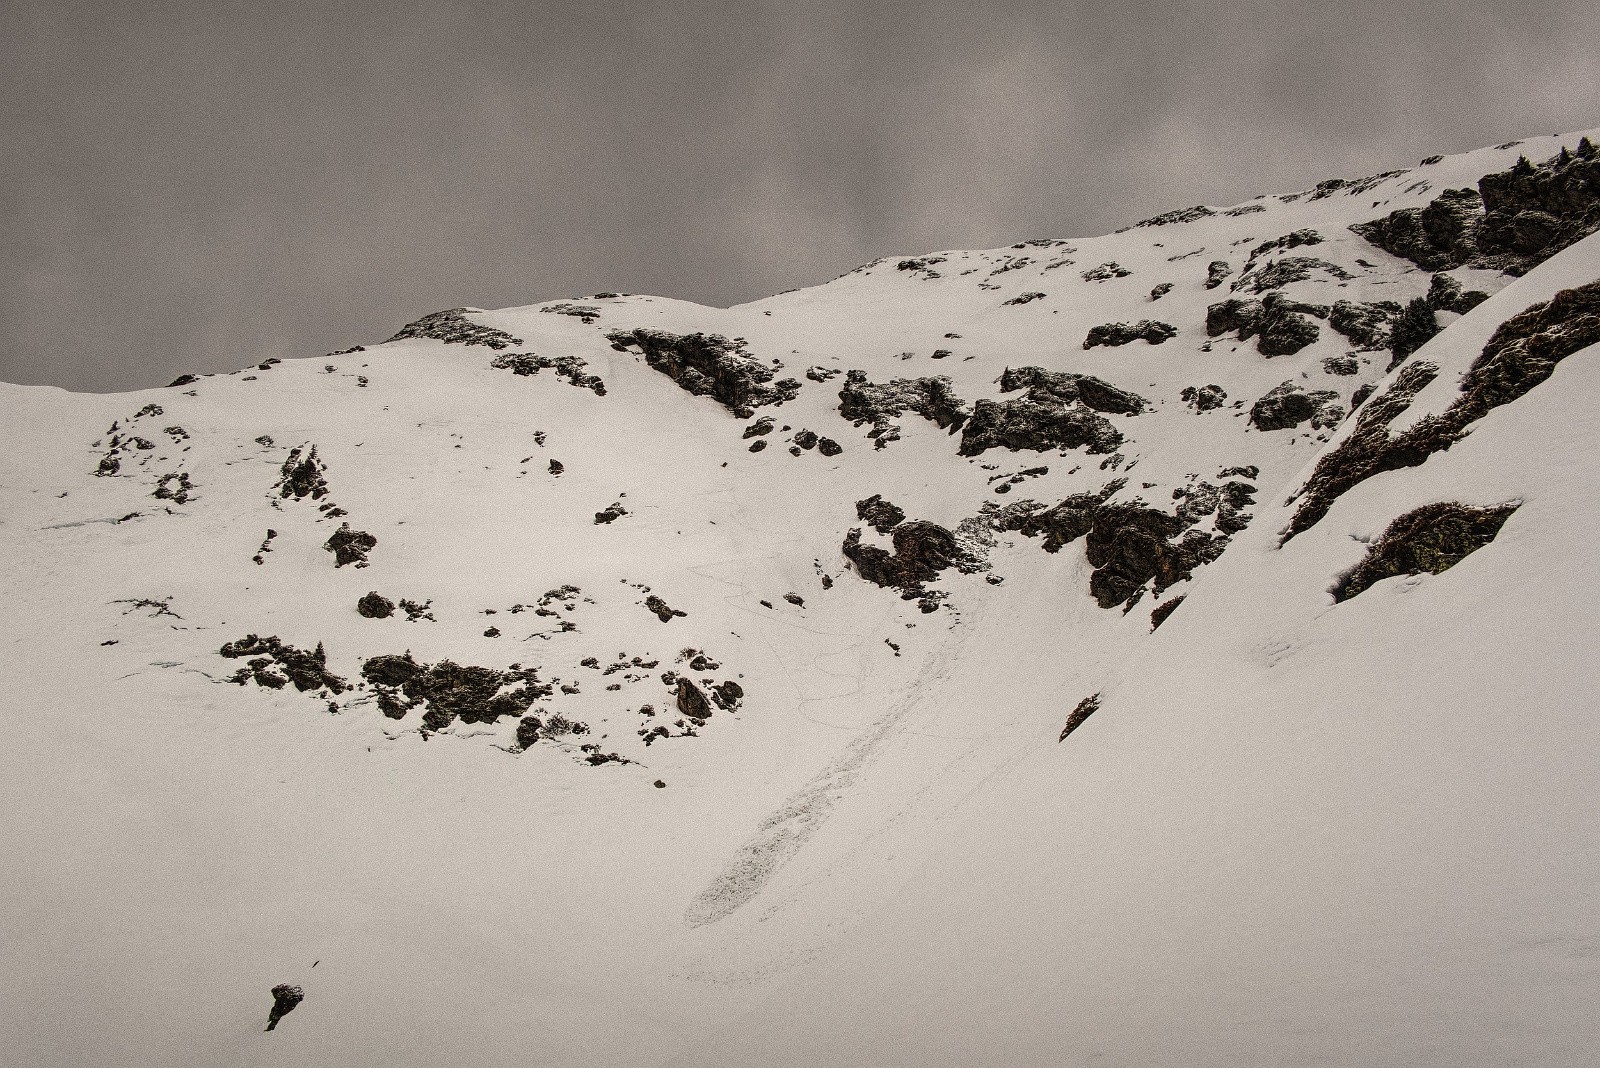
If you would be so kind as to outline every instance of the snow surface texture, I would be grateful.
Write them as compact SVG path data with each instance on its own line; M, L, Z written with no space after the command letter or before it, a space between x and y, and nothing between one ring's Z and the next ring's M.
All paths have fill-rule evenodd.
M1600 579L1589 536L1600 505L1600 348L1590 345L1423 464L1362 480L1293 540L1280 539L1316 461L1352 431L1351 409L1424 361L1440 368L1390 430L1445 409L1496 326L1600 275L1600 235L1583 239L1518 277L1463 267L1445 275L1487 298L1463 313L1423 307L1440 331L1391 371L1386 315L1449 286L1347 229L1580 142L1576 134L1445 158L1414 170L1221 209L1187 209L1106 237L878 261L828 284L725 310L636 295L439 314L368 348L111 397L0 385L0 472L5 714L0 1049L26 1065L1057 1065L1578 1065L1600 1044L1594 639ZM1386 578L1337 605L1331 591L1398 517L1439 502L1512 510L1492 540L1441 573ZM841 553L849 531L902 562L949 548L930 576L880 588ZM436 689L403 694L363 666L408 651ZM223 658L219 650L252 634L279 638L272 657ZM1348 314L1360 339L1333 328L1337 302L1396 307ZM502 691L437 690L438 680L505 680ZM1092 693L1099 707L1058 744L1066 716ZM304 993L266 1034L279 989ZM843 418L840 390L879 409ZM1152 634L1152 608L1185 597Z

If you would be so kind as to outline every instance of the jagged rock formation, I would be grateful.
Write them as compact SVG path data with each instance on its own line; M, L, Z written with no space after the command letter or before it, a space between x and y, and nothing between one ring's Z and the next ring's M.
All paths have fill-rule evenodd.
M431 665L417 662L408 654L375 656L363 662L362 675L377 693L380 712L392 719L402 719L419 704L425 708L423 724L428 730L440 731L458 719L464 723L495 723L500 716L522 716L536 700L551 696L554 686L540 681L536 669L515 667L505 670L476 666L464 666L447 659Z
M1186 404L1194 408L1197 413L1220 408L1227 398L1227 392L1220 386L1213 383L1200 387L1187 387L1180 393L1180 399Z
M619 351L636 346L643 352L647 365L673 379L680 387L693 394L711 396L739 418L752 418L756 407L781 404L797 395L801 385L792 377L775 381L775 370L751 354L742 339L731 340L718 334L695 333L683 335L643 327L609 332L605 335Z
M905 512L877 494L855 503L857 518L864 521L879 533L887 533L905 519Z
M1585 137L1576 153L1565 151L1535 167L1525 157L1507 171L1483 175L1476 189L1448 189L1424 208L1399 209L1382 218L1350 225L1351 230L1375 245L1433 272L1465 265L1519 275L1600 227L1600 160L1593 145Z
M340 528L325 543L324 548L335 554L336 568L352 563L358 568L368 566L367 553L377 545L377 538L368 532L352 529L348 523L342 523Z
M898 428L891 422L909 410L952 432L961 429L968 419L968 413L959 397L953 393L950 377L935 376L913 379L895 379L883 384L870 383L864 372L853 370L847 373L845 383L839 393L839 414L858 427L866 423L874 424L867 436L876 440L878 449L899 438Z
M1144 340L1155 346L1177 335L1177 328L1167 323L1154 320L1141 320L1132 326L1124 322L1104 324L1091 328L1082 344L1085 350L1100 346L1122 346L1137 340Z
M1382 301L1369 303L1340 300L1332 306L1328 318L1329 326L1344 336L1360 351L1375 351L1389 348L1392 329L1403 307L1394 301Z
M971 566L954 533L946 528L928 521L913 520L899 523L892 531L893 552L861 543L862 531L858 528L849 530L840 549L861 577L880 586L891 587L919 596L923 593L923 584L934 579L946 568Z
M1416 509L1395 519L1368 551L1363 560L1337 583L1332 591L1335 602L1348 600L1386 578L1424 573L1439 574L1455 565L1467 556L1493 541L1506 521L1519 505L1514 503L1489 508L1472 508L1456 502L1441 502Z
M1558 293L1549 301L1534 305L1499 326L1462 380L1460 396L1441 414L1424 416L1399 435L1389 435L1389 423L1408 408L1413 397L1438 374L1438 367L1425 361L1408 365L1399 372L1389 390L1361 410L1355 431L1320 461L1300 493L1300 504L1284 535L1284 542L1317 523L1342 493L1377 473L1421 465L1434 453L1447 449L1464 435L1468 427L1495 407L1514 401L1548 378L1561 360L1600 339L1600 285L1600 281Z
M329 493L329 487L325 477L326 467L317 454L317 447L313 444L293 448L281 467L281 478L274 487L280 498L303 499L308 496L318 501Z
M959 454L972 457L994 447L1004 447L1013 451L1084 448L1091 454L1112 453L1124 438L1100 412L1134 415L1144 411L1147 401L1093 376L1047 370L1032 366L1005 370L999 382L1002 393L1027 389L1023 397L1004 402L978 400L964 429Z
M1215 260L1208 265L1207 278L1203 286L1207 289L1216 289L1229 277L1233 274L1233 268L1226 260Z
M1100 707L1100 694L1096 693L1085 698L1070 713L1058 738L1058 742L1063 741Z
M265 1032L274 1030L282 1018L297 1007L304 999L304 993L301 987L289 984L280 984L273 987L270 992L274 1000Z
M1080 275L1084 281L1099 282L1127 276L1133 273L1128 269L1115 262L1107 262L1085 271Z
M366 618L380 619L392 617L396 607L394 602L373 590L359 599L357 603L357 613Z
M450 344L483 345L496 350L523 344L522 340L503 331L475 323L465 317L465 313L474 309L458 308L436 312L408 324L387 341L391 342L412 339L431 339Z
M1348 271L1336 264L1314 257L1292 256L1265 263L1257 267L1248 268L1232 286L1231 290L1236 292L1245 288L1257 294L1281 288L1292 283L1307 280L1318 270L1336 279L1347 280L1353 277Z
M1206 333L1213 338L1234 330L1242 342L1258 336L1257 350L1268 357L1291 355L1315 341L1320 335L1320 329L1310 317L1328 318L1331 310L1326 306L1294 301L1274 291L1260 301L1234 298L1209 306L1206 321Z
M250 657L247 667L239 669L228 681L243 685L251 681L264 688L281 689L291 683L301 692L325 689L335 694L343 692L346 687L345 680L327 671L325 651L321 642L313 651L301 650L281 641L275 636L260 638L253 633L237 641L225 643L219 651L221 656L231 659Z
M1250 423L1263 431L1290 429L1309 420L1314 428L1321 429L1336 427L1345 414L1337 393L1332 391L1307 391L1295 380L1285 380L1255 402L1250 411Z
M587 373L587 362L580 357L570 355L557 357L548 357L529 353L500 354L492 359L491 368L509 370L520 376L532 376L544 369L554 369L558 377L577 387L589 389L598 396L605 396L606 389L603 381L597 376Z

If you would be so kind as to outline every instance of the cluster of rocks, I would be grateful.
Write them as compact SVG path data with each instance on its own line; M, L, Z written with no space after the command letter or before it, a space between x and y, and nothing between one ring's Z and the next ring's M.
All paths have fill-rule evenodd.
M455 308L434 313L408 324L387 341L392 342L413 339L431 339L450 344L483 345L496 350L523 344L522 340L503 331L475 323L465 317L464 313L477 309Z
M1418 508L1395 519L1358 565L1342 577L1331 592L1338 603L1357 595L1383 579L1400 575L1439 574L1458 563L1468 555L1493 541L1506 521L1519 505L1515 503L1488 508L1472 508L1456 502L1441 502Z
M954 392L948 376L931 376L913 379L895 379L881 385L870 382L863 371L851 370L846 375L845 382L839 393L839 414L857 427L870 423L872 427L868 434L880 449L899 437L899 429L893 421L908 411L921 415L942 429L955 433L964 426L970 414Z
M1295 301L1279 292L1270 292L1261 300L1233 298L1208 306L1205 331L1209 337L1218 337L1233 330L1242 342L1257 337L1257 349L1267 357L1291 355L1317 340L1321 332L1313 318L1326 319L1330 313L1328 306Z
M1220 408L1226 400L1228 393L1220 386L1213 383L1198 387L1185 387L1180 394L1180 399L1187 405L1193 407L1197 414Z
M1320 233L1313 229L1301 229L1264 242L1252 249L1247 260L1247 266L1263 255L1276 251L1284 251L1299 247L1321 244L1325 240Z
M1003 302L1003 306L1024 305L1036 300L1044 298L1047 294L1039 291L1030 291L1022 293L1017 296Z
M536 700L551 696L553 685L539 681L536 669L515 665L505 670L461 664L445 659L431 665L417 662L409 652L398 655L379 655L364 661L361 674L376 693L380 712L392 719L403 719L414 707L424 707L423 724L427 730L440 731L458 720L464 723L494 723L502 716L522 716Z
M1140 221L1115 231L1120 234L1138 228L1158 227L1189 222L1215 215L1213 210L1203 205L1197 205L1192 207L1172 210Z
M598 396L606 395L606 388L602 379L587 372L587 362L580 357L571 355L556 357L541 356L531 353L500 354L491 360L491 368L509 370L520 376L532 376L544 369L553 369L558 377L574 386L589 389Z
M539 312L544 313L567 315L578 318L586 325L594 323L600 315L600 310L597 306L579 304L568 302L561 302L540 307Z
M857 515L879 532L890 535L894 551L862 543L862 530L854 527L847 532L841 550L862 578L880 586L901 590L904 600L923 599L923 611L930 612L938 608L940 595L928 593L924 586L950 567L967 574L983 570L985 565L954 532L936 523L922 520L905 520L903 511L877 494L856 503Z
M195 488L187 472L175 472L161 475L151 495L158 499L170 500L177 504L187 503L193 496Z
M1153 320L1141 320L1132 325L1122 322L1098 325L1090 329L1083 343L1083 348L1087 350L1099 346L1119 347L1141 339L1152 345L1158 345L1178 334L1177 328L1165 322Z
M309 496L312 500L320 500L331 492L325 476L327 467L317 454L317 447L313 444L293 447L281 467L279 479L273 488L281 499L303 499Z
M1080 273L1083 281L1099 282L1129 276L1132 272L1128 269L1113 261L1104 263Z
M976 456L992 447L1004 447L1013 451L1082 448L1093 455L1113 452L1123 441L1123 436L1102 413L1137 415L1148 406L1142 397L1114 386L1096 377L1029 366L1004 370L999 383L1003 394L1026 389L1024 396L1003 402L978 400L965 426L959 451L961 456Z
M634 346L643 352L647 365L671 378L692 395L711 396L739 418L750 418L758 406L783 404L797 395L801 384L791 377L774 381L776 372L749 352L743 339L730 340L722 335L699 333L680 335L652 328L637 328L632 330L608 332L607 337L619 352Z
M1536 166L1524 157L1508 170L1482 176L1476 188L1447 189L1424 208L1400 209L1378 219L1352 225L1349 229L1378 247L1431 271L1468 266L1520 274L1600 228L1600 152L1585 136L1574 151L1563 148L1558 155Z
M366 567L368 563L367 554L378 544L375 536L367 532L350 528L349 523L342 523L339 529L332 534L323 547L335 555L335 568L352 564L359 568Z
M1269 431L1292 429L1309 420L1314 429L1332 429L1342 421L1346 413L1337 392L1324 390L1309 391L1294 380L1286 380L1257 400L1250 410L1249 422L1260 430Z
M1550 301L1536 304L1507 320L1497 329L1463 377L1458 397L1440 414L1423 416L1398 435L1389 434L1389 424L1408 408L1415 395L1438 375L1438 366L1422 360L1401 368L1389 390L1361 408L1354 431L1335 449L1321 458L1299 495L1301 501L1282 538L1286 541L1317 523L1343 493L1378 473L1419 465L1461 439L1471 425L1494 408L1516 400L1547 379L1561 360L1600 340L1600 281L1557 293Z
M320 641L314 651L300 650L274 636L262 638L252 633L242 639L224 644L219 651L222 657L230 659L250 658L246 665L226 680L241 685L254 681L259 686L270 689L281 689L291 683L300 692L325 690L337 695L347 688L345 680L327 670L325 651Z
M903 259L897 263L897 270L910 272L927 280L932 280L941 277L939 272L934 269L934 265L945 262L945 257L939 256L929 256L925 257Z
M1320 271L1340 280L1348 280L1353 277L1348 271L1336 264L1315 257L1289 256L1247 269L1231 286L1231 290L1236 292L1246 288L1258 294L1311 278L1314 272Z

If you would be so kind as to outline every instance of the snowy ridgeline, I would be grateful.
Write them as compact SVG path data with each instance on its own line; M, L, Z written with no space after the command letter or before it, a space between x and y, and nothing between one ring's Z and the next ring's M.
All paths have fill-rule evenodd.
M1594 401L1600 390L1600 182L1591 141L1580 133L1498 147L1225 209L1186 208L1104 237L884 259L823 285L726 310L617 293L490 312L459 308L423 317L384 343L111 397L3 386L6 706L11 1002L0 1016L0 1040L26 1064L1061 1064L1578 1064L1600 1038L1586 1010L1596 995L1593 668L1597 571L1585 538L1600 497Z

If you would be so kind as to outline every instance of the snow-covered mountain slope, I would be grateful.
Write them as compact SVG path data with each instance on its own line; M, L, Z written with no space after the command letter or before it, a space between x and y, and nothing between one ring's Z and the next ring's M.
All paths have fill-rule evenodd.
M427 316L384 344L109 397L0 386L0 544L5 555L4 970L11 980L0 1040L26 1064L576 1064L1213 1063L1576 1064L1594 1043L1596 846L1592 644L1597 574L1585 545L1597 495L1594 421L1600 197L1590 133L1523 142L1223 210L1193 208L1106 237L882 260L827 284L726 310L631 295ZM306 995L270 1035L259 1032L280 982Z

